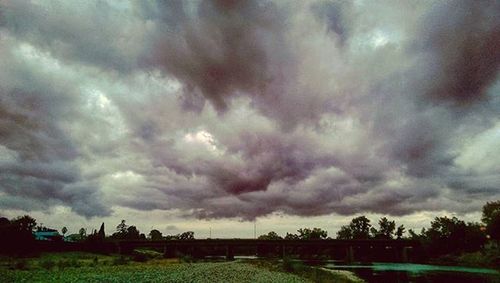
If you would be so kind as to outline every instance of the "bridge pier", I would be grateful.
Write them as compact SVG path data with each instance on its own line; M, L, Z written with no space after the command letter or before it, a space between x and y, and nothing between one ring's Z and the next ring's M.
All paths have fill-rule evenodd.
M286 256L286 247L285 245L281 245L280 248L280 252L281 258L285 258Z
M354 252L353 245L352 247L351 245L346 248L346 262L348 262L349 263L354 262Z
M226 260L234 260L234 256L233 247L229 245L226 245Z
M177 250L175 245L168 245L170 246L165 245L164 247L165 251L164 253L164 257L168 258L172 258L176 257L177 253Z
M408 250L411 248L408 247L403 247L402 249L401 258L402 262L406 262L405 263L409 262L408 254Z
M117 242L116 245L116 249L118 254L122 254L122 251L120 243Z

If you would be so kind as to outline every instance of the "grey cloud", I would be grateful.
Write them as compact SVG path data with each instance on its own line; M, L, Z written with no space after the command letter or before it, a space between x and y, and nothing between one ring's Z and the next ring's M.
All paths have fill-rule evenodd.
M500 8L500 3L496 1L481 1L475 2L465 1L442 2L423 19L424 23L416 37L415 45L429 56L428 61L431 68L424 70L431 79L427 81L427 95L433 98L449 102L458 106L470 104L482 99L487 99L485 90L496 80L500 64L500 55L498 51L500 47L500 21L496 13Z
M172 2L157 2L157 6L152 8L150 3L143 3L144 14L157 20L156 25L157 33L151 36L153 41L151 54L144 58L144 63L152 67L159 68L183 82L192 91L199 90L218 110L223 111L228 107L230 97L240 94L259 96L270 82L280 80L279 73L274 72L275 65L281 63L279 54L285 53L287 48L283 37L284 17L273 3L266 1L202 1L190 8L184 7L193 3L178 1Z
M77 160L80 154L78 147L66 132L63 125L78 117L79 99L67 94L75 91L70 86L59 83L55 84L53 78L38 70L32 70L20 60L16 59L13 53L5 52L0 55L0 61L8 66L0 72L0 144L7 150L11 152L10 157L0 159L0 191L9 195L10 199L6 205L10 207L33 201L47 202L53 205L58 204L65 204L71 206L76 212L86 216L105 215L109 214L109 209L104 206L99 199L97 188L79 185L82 177ZM41 206L32 206L32 210ZM21 206L17 209L28 209ZM4 46L11 43L5 41ZM92 209L84 208L91 205Z
M1 192L7 196L0 205L9 209L39 200L48 203L37 210L64 203L83 216L108 215L110 206L122 206L142 210L178 210L187 217L252 219L277 212L307 216L334 213L345 215L367 212L403 215L418 211L441 210L468 212L477 210L486 201L500 196L494 162L471 161L462 154L473 142L478 151L482 150L476 136L495 129L500 108L498 69L498 1L404 2L356 2L208 1L92 2L81 4L50 2L41 6L21 1L4 6L0 34L9 39L0 58L9 67L0 69L0 144L13 153L13 157L0 163ZM49 55L83 79L67 80L18 62L14 51L24 42ZM100 93L110 106L88 107L84 88Z

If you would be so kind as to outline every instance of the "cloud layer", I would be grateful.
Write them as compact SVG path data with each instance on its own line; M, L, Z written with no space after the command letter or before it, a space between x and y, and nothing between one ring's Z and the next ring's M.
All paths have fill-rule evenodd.
M461 213L477 211L486 201L500 197L500 91L500 19L494 12L500 10L499 1L389 1L385 3L366 1L175 1L93 1L81 3L62 1L0 1L0 121L0 205L1 209L45 210L58 205L68 206L76 213L86 217L111 215L113 206L148 210L180 211L185 217L252 219L276 213L301 216L366 213L404 215L421 211L447 211Z

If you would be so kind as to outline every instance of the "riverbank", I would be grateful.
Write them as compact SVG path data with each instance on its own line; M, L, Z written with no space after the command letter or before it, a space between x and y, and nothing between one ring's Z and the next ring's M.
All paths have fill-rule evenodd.
M246 261L216 262L186 262L182 259L148 259L140 262L134 261L132 257L123 257L116 255L103 255L87 253L73 252L71 253L49 253L30 258L9 258L5 257L0 259L0 278L6 282L141 282L284 282L335 282L344 283L361 282L352 279L354 275L347 276L341 272L335 272L325 271L318 268L305 267L291 271L288 271L271 261L261 260L257 263L251 263Z

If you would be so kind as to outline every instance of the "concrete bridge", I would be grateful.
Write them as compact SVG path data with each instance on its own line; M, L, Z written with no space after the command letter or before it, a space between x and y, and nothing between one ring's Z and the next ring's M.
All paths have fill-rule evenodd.
M214 257L224 257L229 260L237 256L284 257L294 257L304 259L327 259L340 260L348 262L361 261L377 261L410 262L419 261L422 257L422 250L419 242L410 240L266 240L244 239L202 239L198 240L176 240L154 241L120 241L114 242L119 253L130 253L137 248L153 248L164 253L165 257L176 257L182 255L187 255L195 258Z

